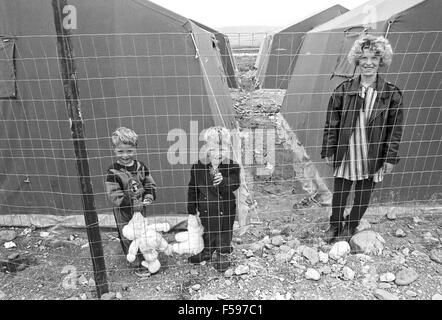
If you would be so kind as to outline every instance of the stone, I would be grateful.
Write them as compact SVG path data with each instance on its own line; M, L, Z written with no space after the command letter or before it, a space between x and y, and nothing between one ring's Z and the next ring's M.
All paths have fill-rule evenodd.
M101 296L101 300L114 300L116 297L116 293L114 292L109 292L107 293L106 293L102 295Z
M291 247L287 245L282 245L279 247L280 251L285 252L289 252L291 249Z
M246 258L250 258L254 256L254 254L252 250L246 250L246 252L244 253L246 257Z
M194 269L191 269L190 272L191 275L195 276L199 274L198 270Z
M399 300L399 299L396 295L392 294L385 290L381 289L376 289L374 293L375 297L381 300Z
M319 272L326 275L331 273L332 271L330 266L326 265L324 266L322 266L319 270Z
M121 293L119 292L117 292L116 295L116 299L121 300L123 297Z
M379 255L383 253L382 252L384 247L385 240L378 233L371 230L366 230L361 232L354 235L350 240L350 245L352 253L358 253Z
M295 248L299 247L301 244L299 240L297 239L291 239L293 240L289 240L287 243L288 246L294 249Z
M342 269L344 279L349 280L353 280L355 276L355 272L350 268L346 266Z
M430 258L431 260L440 264L442 264L442 250L440 249L434 249L430 251Z
M391 284L384 282L382 282L378 284L378 288L381 289L385 290L390 289L391 289L392 285L391 287Z
M309 247L305 247L302 253L303 256L309 260L310 264L314 265L319 262L319 255L317 251L317 250L314 249Z
M201 285L200 284L196 284L192 286L191 285L191 289L195 291L197 291L201 289Z
M416 292L409 290L408 289L405 293L407 296L412 297L416 297L418 294Z
M2 300L6 298L6 294L2 291L0 289L0 300Z
M402 254L405 256L408 256L410 252L409 248L405 248L402 250Z
M358 226L357 225L356 232L362 232L360 231L371 229L371 225L369 221L365 219L361 219Z
M78 279L78 283L81 285L87 285L89 281L88 281L84 275L81 275Z
M415 216L414 218L413 216L413 222L416 224L418 224L422 222L422 221L419 217Z
M325 264L327 263L329 259L329 255L328 254L321 251L319 253L319 258L320 262L324 263Z
M427 238L431 238L434 236L429 232L427 232L423 234L423 238L429 239Z
M208 293L210 294L201 295L203 296L198 297L198 300L218 300L218 296L216 295L215 295Z
M381 275L380 276L380 281L383 282L390 282L394 281L396 277L395 276L394 274L389 272L390 273L385 273Z
M1 230L0 233L0 242L9 242L13 240L17 237L17 233L15 231L11 230Z
M291 255L288 253L280 253L275 255L275 261L278 263L283 263L287 262L291 260Z
M8 260L13 260L17 259L20 255L19 253L14 253L8 256Z
M254 243L250 246L250 250L253 252L262 251L264 247L264 243L260 242L256 242L258 243Z
M392 220L396 220L397 218L396 212L395 211L392 211L388 212L386 216L387 216L387 219Z
M397 229L395 232L395 236L398 237L404 237L406 236L405 232L401 229Z
M305 274L305 278L309 280L313 280L316 281L320 280L320 273L316 270L312 268L308 268Z
M334 243L328 254L330 258L334 260L338 260L343 257L344 257L349 254L351 250L350 247L349 243L345 241L340 241L335 243Z
M432 296L432 300L442 300L442 295L440 294L436 294Z
M242 265L238 265L240 266L237 266L235 270L235 274L238 275L247 274L249 271L249 266Z
M82 300L86 300L87 298L87 297L86 293L84 293L80 295L80 299Z
M408 285L418 279L419 275L418 274L414 269L410 268L408 269L404 269L398 272L396 275L395 284L403 286Z
M97 286L96 285L95 280L91 277L88 281L88 286L93 287Z
M233 276L234 272L232 269L229 269L225 271L224 274L225 277L229 278Z
M278 235L280 235L282 231L278 229L272 229L270 233L275 236Z
M271 244L275 246L279 246L283 244L284 244L284 240L283 236L277 235L279 236L275 236L271 238Z
M6 242L5 241L4 246L6 249L10 249L16 247L17 247L15 243L12 241L8 241L10 242Z

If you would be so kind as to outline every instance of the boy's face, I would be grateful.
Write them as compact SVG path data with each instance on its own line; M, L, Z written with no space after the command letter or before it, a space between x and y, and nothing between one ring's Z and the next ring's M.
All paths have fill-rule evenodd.
M132 164L134 159L136 155L136 147L128 144L119 143L121 144L116 145L114 149L114 152L117 158L117 162L122 165L129 166Z
M229 149L227 145L219 144L209 144L207 151L208 156L209 160L212 164L218 165L219 164L229 156Z

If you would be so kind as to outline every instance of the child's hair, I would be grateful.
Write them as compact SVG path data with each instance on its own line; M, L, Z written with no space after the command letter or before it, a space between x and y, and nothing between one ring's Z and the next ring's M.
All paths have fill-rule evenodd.
M136 147L137 147L138 143L138 135L131 129L124 127L120 127L114 132L113 133L111 139L113 147L116 147L119 143L130 145Z
M231 136L229 131L227 128L220 126L215 126L208 128L204 133L204 139L206 143L213 144L217 144L221 145L223 144L230 145L231 143Z

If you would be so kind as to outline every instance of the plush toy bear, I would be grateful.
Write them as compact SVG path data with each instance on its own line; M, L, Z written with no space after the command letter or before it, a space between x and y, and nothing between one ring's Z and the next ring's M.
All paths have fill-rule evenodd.
M124 237L132 241L129 247L127 258L129 262L135 261L139 249L145 260L140 263L149 270L149 272L153 274L159 271L161 265L158 259L158 254L157 250L163 252L167 255L172 254L172 248L159 232L166 232L170 230L170 225L167 223L148 224L147 219L142 216L141 212L135 212L132 218L127 225L123 227L122 232Z
M201 223L200 218L196 215L189 215L188 220L188 231L180 232L175 235L175 240L178 242L172 244L173 252L179 254L190 254L194 255L202 251L204 247L204 242L202 237L204 229Z

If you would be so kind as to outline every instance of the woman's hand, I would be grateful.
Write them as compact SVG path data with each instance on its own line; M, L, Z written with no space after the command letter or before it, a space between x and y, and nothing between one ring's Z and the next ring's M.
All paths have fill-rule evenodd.
M327 165L332 167L333 165L333 157L335 156L328 156L330 157L325 157L325 162L326 160Z
M213 185L216 186L220 184L222 182L223 178L222 174L218 172L218 173L215 174L213 180Z
M394 167L394 165L390 163L386 162L384 162L383 166L383 170L385 174L389 174L393 171Z

